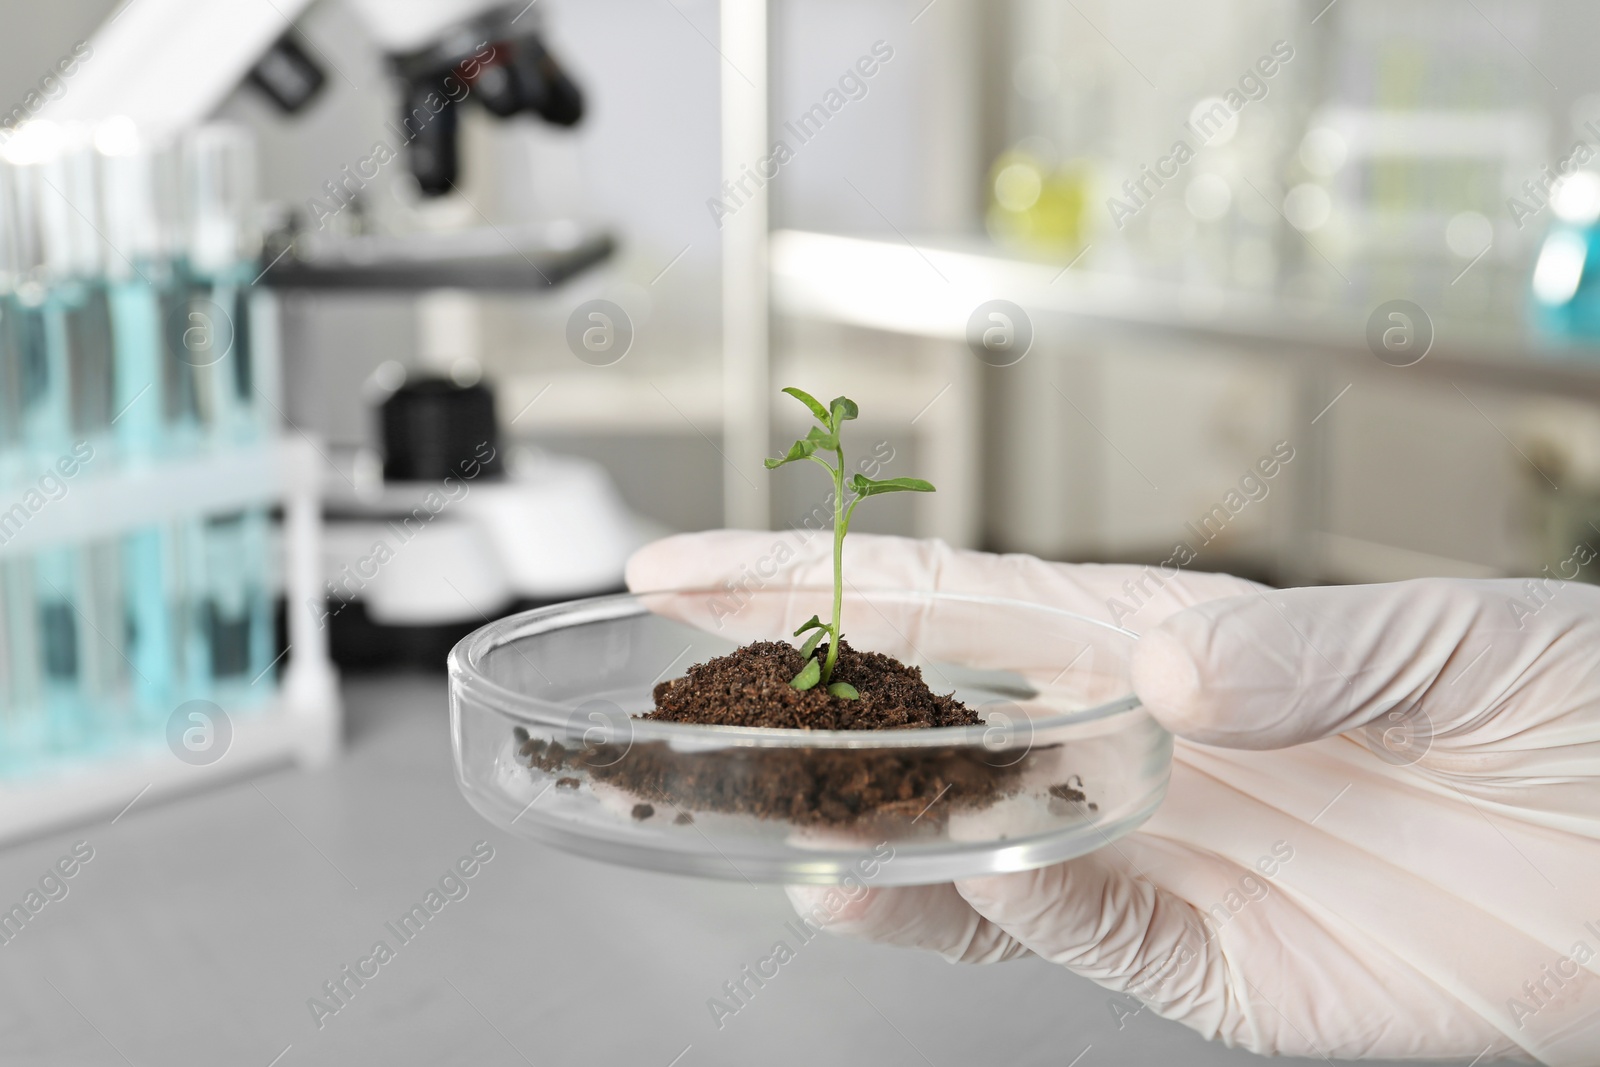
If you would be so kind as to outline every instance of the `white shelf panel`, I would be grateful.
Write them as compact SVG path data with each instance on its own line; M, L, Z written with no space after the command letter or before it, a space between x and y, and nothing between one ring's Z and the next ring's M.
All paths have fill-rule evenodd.
M980 303L1001 297L1031 312L1057 313L1130 325L1175 327L1204 331L1227 331L1242 337L1318 332L1351 325L1351 310L1267 295L1133 278L1015 256L984 242L911 244L906 241L789 230L773 233L771 248L774 304L785 312L916 336L964 340L968 316ZM1352 338L1360 344L1360 321Z
M1019 258L983 242L913 244L899 240L788 230L772 234L770 255L773 305L781 312L913 336L962 340L968 317L980 303L999 298L1013 301L1033 315L1068 317L1076 328L1093 324L1158 331L1260 351L1289 359L1347 358L1370 368L1374 360L1365 342L1365 321L1371 307L1342 306L1199 285L1146 280ZM1594 347L1564 348L1499 327L1435 320L1435 343L1416 373L1459 375L1524 391L1600 395L1600 360Z
M529 374L504 378L499 386L504 396L500 410L506 422L523 410L513 429L515 434L643 434L717 437L722 431L722 381L717 374L671 378L599 381L587 376L545 376ZM771 371L775 380L789 381L820 369L849 379L853 397L871 405L873 417L907 422L921 413L931 393L923 395L929 382L935 391L949 379L936 368L916 367L918 375L835 359L834 353L806 351L803 358L780 360ZM809 424L803 410L786 397L777 396L771 402L772 415L783 425L804 428ZM339 494L346 488L335 478L324 487L329 495Z
M276 703L260 709L231 715L232 738L226 753L214 763L197 767L179 760L159 739L130 750L103 753L48 769L21 781L0 782L0 844L100 818L115 819L131 803L134 811L158 798L192 791L274 765L295 762L311 765L326 761L336 749L341 721L337 709L292 705L281 695Z
M0 497L0 557L33 551L43 547L109 536L185 515L230 511L280 500L291 488L316 485L318 456L308 443L298 438L282 437L259 444L146 463L122 463L110 458L92 460L73 478L64 480L68 490L58 499L47 499L36 511L30 511L22 500L31 483L25 482L7 487ZM25 519L14 508L22 507Z

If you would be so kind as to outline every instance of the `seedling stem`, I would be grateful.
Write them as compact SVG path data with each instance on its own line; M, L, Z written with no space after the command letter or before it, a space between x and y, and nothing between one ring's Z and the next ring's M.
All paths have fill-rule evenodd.
M820 425L796 441L784 456L764 460L769 470L800 459L810 459L828 471L834 488L833 591L831 623L824 623L815 615L794 632L796 637L808 630L816 630L800 648L807 664L789 684L802 691L821 683L833 696L855 700L859 695L854 687L842 682L831 682L842 640L842 549L855 508L868 496L900 491L933 492L935 487L924 480L911 478L873 479L857 472L846 482L846 465L841 434L843 423L858 418L859 407L846 397L837 397L826 407L799 388L789 387L782 390L806 405ZM822 636L828 637L828 650L824 662L818 665L814 652ZM831 464L817 452L833 452L837 463ZM854 491L847 505L846 489Z

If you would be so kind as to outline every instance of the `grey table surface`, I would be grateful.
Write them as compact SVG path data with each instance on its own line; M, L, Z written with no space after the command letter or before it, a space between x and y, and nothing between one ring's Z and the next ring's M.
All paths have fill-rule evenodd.
M792 915L781 889L659 875L606 866L500 833L470 810L453 783L443 679L404 675L347 682L347 748L338 764L312 772L288 768L161 803L141 801L124 814L0 850L0 901L19 900L77 842L87 842L94 856L0 953L0 1063L7 1065L465 1065L589 1063L689 1067L706 1064L1066 1065L1247 1063L1257 1057L1211 1044L1064 970L1033 959L986 967L955 967L930 954L816 936L719 1028L706 1004L743 967L768 954ZM386 926L420 901L450 867L486 840L495 855L403 946ZM368 956L380 938L398 948L337 1012L318 1019L307 1003L345 968Z

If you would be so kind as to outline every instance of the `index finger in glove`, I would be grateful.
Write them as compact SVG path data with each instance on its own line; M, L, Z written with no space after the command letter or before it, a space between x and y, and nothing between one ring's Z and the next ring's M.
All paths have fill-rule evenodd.
M1592 669L1593 649L1600 644L1600 589L1567 584L1538 611L1528 608L1526 582L1426 579L1395 584L1260 591L1202 604L1171 616L1142 639L1131 664L1135 690L1163 726L1191 740L1233 748L1280 749L1365 727L1362 737L1394 763L1477 769L1495 747L1516 753L1518 774L1530 775L1530 758L1542 761L1541 771L1552 777L1600 767L1600 679Z
M976 912L949 883L918 886L856 889L854 893L838 887L786 886L787 894L801 921L834 934L875 942L935 951L951 962L981 963L996 962L1028 955L1026 947Z

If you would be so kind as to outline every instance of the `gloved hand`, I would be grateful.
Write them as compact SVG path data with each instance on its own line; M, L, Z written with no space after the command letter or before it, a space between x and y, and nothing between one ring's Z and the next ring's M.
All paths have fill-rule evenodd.
M1167 801L1140 830L1088 856L1040 870L945 885L872 889L836 915L830 930L977 963L1038 954L1214 1038L1261 1053L1328 1057L1539 1058L1554 1064L1600 1064L1600 588L1554 582L1427 580L1388 585L1270 590L1230 576L1117 566L1071 565L953 550L941 543L855 534L845 544L845 572L858 584L996 596L1041 603L1120 624L1143 635L1133 659L1133 689L1178 740ZM787 538L794 556L764 587L831 582L828 538L724 531L669 538L640 550L627 567L630 589L714 587L749 579L751 565ZM790 897L806 913L822 891L792 887Z

